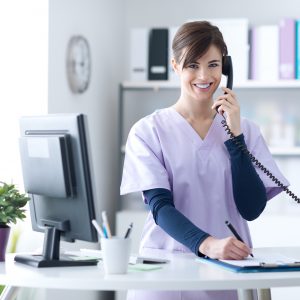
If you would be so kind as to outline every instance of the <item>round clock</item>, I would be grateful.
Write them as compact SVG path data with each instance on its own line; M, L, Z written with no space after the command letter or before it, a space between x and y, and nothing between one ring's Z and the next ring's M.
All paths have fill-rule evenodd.
M68 45L67 54L67 74L69 85L71 89L74 93L83 93L88 87L90 81L91 67L91 61L90 50L88 42L83 36L73 36L70 40Z

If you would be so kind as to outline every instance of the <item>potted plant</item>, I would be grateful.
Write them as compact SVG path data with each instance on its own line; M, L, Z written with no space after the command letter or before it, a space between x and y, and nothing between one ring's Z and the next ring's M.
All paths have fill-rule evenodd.
M25 211L24 207L30 199L27 195L20 193L14 184L8 184L4 182L0 182L0 261L5 261L5 253L9 235L10 229L9 224L13 223L16 224L17 220L21 220L25 218Z

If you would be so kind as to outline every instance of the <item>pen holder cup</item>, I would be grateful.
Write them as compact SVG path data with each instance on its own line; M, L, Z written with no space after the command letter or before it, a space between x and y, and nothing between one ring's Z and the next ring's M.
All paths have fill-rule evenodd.
M130 256L131 248L131 239L127 238L115 237L110 238L101 238L101 243L102 255L104 270L105 274L123 274L127 273L128 265Z

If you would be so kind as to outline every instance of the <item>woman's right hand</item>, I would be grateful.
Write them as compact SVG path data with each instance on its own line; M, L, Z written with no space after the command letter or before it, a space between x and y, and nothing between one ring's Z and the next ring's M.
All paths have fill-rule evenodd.
M238 260L242 260L251 254L251 250L247 245L233 237L229 237L222 239L217 239L211 236L209 236L200 244L199 251L203 254L211 258L216 259Z

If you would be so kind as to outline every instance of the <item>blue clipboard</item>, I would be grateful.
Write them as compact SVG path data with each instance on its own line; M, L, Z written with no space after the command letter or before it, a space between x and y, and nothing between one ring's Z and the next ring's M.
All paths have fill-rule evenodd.
M263 262L258 266L238 266L222 261L216 259L206 258L197 258L199 261L207 264L211 264L233 272L240 273L248 273L269 272L283 272L300 271L300 262L297 262L285 264L271 264L263 263Z

